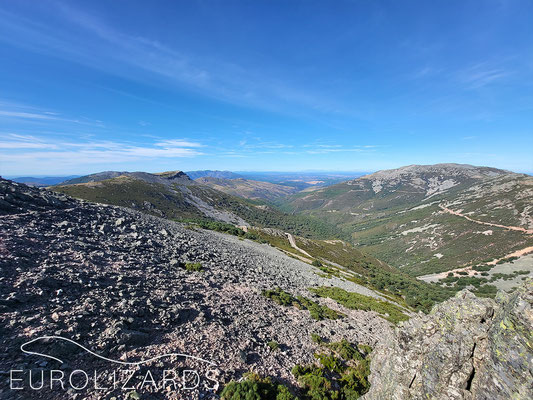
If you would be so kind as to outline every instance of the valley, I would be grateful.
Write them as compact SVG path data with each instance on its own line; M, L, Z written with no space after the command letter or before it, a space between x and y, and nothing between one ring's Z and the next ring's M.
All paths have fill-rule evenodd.
M185 174L178 171L156 174L117 172L105 172L65 182L53 189L87 200L129 207L154 215L191 223L213 220L230 225L222 231L232 230L231 224L246 229L248 237L255 237L302 261L325 263L324 270L340 274L347 268L361 275L350 278L374 289L377 281L390 294L406 298L408 291L410 306L429 310L432 305L449 297L465 286L485 296L494 296L498 287L508 287L509 280L519 284L518 279L499 274L486 278L484 270L498 263L528 254L533 246L531 203L533 199L533 178L498 169L454 164L430 166L411 166L389 171L383 171L331 186L293 194L276 184L246 180L228 172L198 171L206 176L192 180ZM381 264L370 272L359 261L369 254ZM519 278L533 274L533 266L527 265ZM383 267L394 273L383 278ZM354 247L360 252L355 255L346 249ZM259 191L262 199L249 199ZM202 222L199 226L206 228L210 224ZM265 198L276 198L271 204ZM426 287L424 282L435 282Z
M468 347L480 328L455 308L465 289L471 291L469 301L476 310L503 309L507 305L493 302L499 288L516 296L528 296L527 278L533 275L531 201L533 194L532 177L499 170L446 164L442 166L414 166L374 174L331 186L298 192L279 185L233 177L200 177L194 180L181 171L155 173L110 171L74 178L47 189L37 189L1 180L0 220L5 232L17 230L18 236L3 236L1 294L2 324L12 337L44 335L50 331L76 339L110 359L131 359L181 351L215 364L216 386L204 383L198 394L205 396L241 390L239 385L260 384L266 390L290 396L298 392L307 398L314 389L328 394L332 389L305 386L306 380L322 376L347 399L353 389L355 398L380 399L390 390L383 368L396 375L395 366L387 363L386 354L402 340L395 328L410 331L416 341L427 341L419 324L434 324L432 310L461 319L468 329L453 334ZM87 366L102 368L101 362L88 363L83 353L72 352L66 369ZM2 363L11 364L18 354L5 340ZM338 379L334 369L358 376L349 385ZM404 358L411 363L410 357L426 357L426 365L433 365L439 356L430 352ZM53 341L33 345L41 351L57 346ZM31 358L20 364L22 370L32 367ZM42 393L27 392L28 398L37 399ZM421 383L407 388L415 394ZM153 398L165 398L164 394L156 391ZM475 383L476 391L482 393L481 383ZM472 362L465 357L461 369ZM88 399L101 397L87 392Z
M286 211L315 217L337 226L352 238L352 242L365 251L415 276L448 271L503 258L533 245L532 228L533 177L501 170L451 164L431 166L411 166L389 171L384 171L308 193L302 193L289 197L282 208Z
M505 396L517 390L528 393L523 357L508 352L507 345L530 357L522 342L532 322L524 318L522 303L531 305L531 281L521 284L506 297L502 295L495 301L431 283L425 283L339 239L306 238L277 228L242 225L243 230L227 222L208 220L177 222L168 217L178 205L174 199L158 203L160 214L148 206L139 210L123 198L141 200L130 193L133 177L120 175L109 185L106 179L72 184L81 193L94 188L105 188L103 200L123 201L131 207L76 200L60 192L33 188L0 179L1 270L0 285L0 323L3 329L1 364L22 372L37 368L59 368L69 375L80 369L97 371L95 376L105 377L112 360L132 361L135 385L124 397L160 399L181 395L183 386L145 386L150 369L189 368L210 378L200 380L192 398L227 398L251 385L283 399L310 398L315 395L371 399L386 399L397 385L414 395L459 390L469 382L472 395L483 396L487 391ZM180 172L142 176L143 183L151 179L150 188L180 190L179 186L160 181L177 179L193 186ZM31 389L19 381L21 392L27 399L71 398L70 393ZM110 387L80 392L87 400L121 395L121 388ZM67 336L103 358L91 358L87 353L57 340ZM453 351L458 343L466 352L459 357L442 357L438 351ZM443 370L464 370L452 386ZM408 381L397 376L401 361L410 366ZM438 378L429 386L418 376L438 371ZM490 352L506 351L512 356L501 361ZM409 352L402 352L405 331L410 336ZM12 391L0 387L1 398L14 399ZM441 330L438 324L454 319L451 330ZM159 357L165 354L190 354L185 359ZM487 331L490 349L477 342ZM483 360L474 379L469 378L478 359ZM20 346L31 349L31 354L21 358ZM54 354L58 359L43 361L42 354ZM501 371L514 370L512 379ZM430 344L433 340L441 340L438 348ZM512 323L516 330L501 328ZM432 328L434 336L425 335Z

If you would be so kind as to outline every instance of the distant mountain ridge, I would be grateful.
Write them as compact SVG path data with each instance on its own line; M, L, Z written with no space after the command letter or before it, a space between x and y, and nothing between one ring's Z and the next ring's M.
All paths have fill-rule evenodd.
M201 170L197 171L187 171L186 173L193 181L199 178L208 177L226 179L234 179L243 178L243 176L230 171L208 170Z
M96 173L72 179L61 182L61 185L69 185L98 182L123 176L134 177L154 182L158 181L164 183L167 181L174 181L178 180L183 183L186 183L191 181L187 174L181 171L170 171L152 174L145 172L110 171L103 171L105 172Z
M268 182L250 180L242 178L232 179L227 179L211 177L196 178L195 181L208 186L214 189L233 195L253 200L275 200L297 192L299 191L294 187L276 184Z
M49 176L41 177L16 177L12 178L12 180L19 183L23 183L27 185L38 187L42 187L54 185L58 184L67 180L70 180L78 177L78 175L71 175L69 176L53 176L47 177Z
M513 172L487 167L479 167L463 164L449 164L421 165L410 165L396 169L379 171L351 181L354 186L365 187L364 182L370 182L374 193L384 190L398 191L403 188L411 187L425 193L427 197L446 191L457 185L468 183L473 180L495 177L510 174Z
M252 225L261 227L266 226L287 230L306 237L338 237L336 228L325 223L302 216L291 216L267 206L254 204L241 197L236 197L190 179L188 175L181 171L173 171L158 173L106 171L74 179L53 187L53 190L93 202L116 205L131 208L151 214L172 219L209 219L242 226Z
M308 193L299 193L289 198L284 206L285 210L315 217L337 226L352 236L354 242L378 258L417 275L433 272L440 272L504 256L510 253L533 245L533 237L527 234L500 228L483 230L483 226L446 211L442 207L455 211L468 210L468 218L508 226L513 225L527 230L533 228L533 178L527 175L494 168L457 164L438 164L434 165L413 165L391 170L385 170Z

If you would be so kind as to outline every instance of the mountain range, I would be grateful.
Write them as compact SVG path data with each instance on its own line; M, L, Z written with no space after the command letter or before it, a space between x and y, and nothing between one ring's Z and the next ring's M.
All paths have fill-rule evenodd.
M306 237L336 237L336 228L311 217L286 214L266 204L254 202L217 190L193 180L181 171L175 171L153 174L142 172L127 172L107 171L70 180L53 187L54 190L79 198L95 202L128 207L154 215L181 220L208 219L241 226L253 226L280 228Z
M283 209L289 212L312 216L337 226L352 238L354 244L381 259L414 275L436 273L498 260L533 246L533 177L493 168L454 164L439 164L426 166L411 166L379 172L307 193L299 193L286 200Z
M192 393L199 398L238 399L245 395L257 399L390 399L436 398L445 400L524 399L532 397L530 364L533 360L530 333L533 329L533 281L526 281L509 294L501 293L495 298L479 288L477 297L461 288L425 283L339 239L310 239L269 227L235 226L207 219L184 222L158 217L151 207L139 208L135 190L163 190L161 196L149 195L156 200L200 186L180 171L157 174L127 173L102 175L47 191L0 179L0 290L1 364L25 379L14 383L22 390L0 389L3 399L71 399L73 394L86 398L168 399L184 395L182 387L142 385L150 378L160 381L157 371L179 368L200 371L200 384ZM44 385L39 391L28 387L28 372L58 370L69 376L82 369L111 382L114 362L131 362L133 388L122 391L120 385L55 391ZM97 188L97 195L121 203L128 196L132 204L109 205L77 200L60 192L82 188L78 194ZM168 353L190 354L184 358L157 358ZM180 206L172 196L161 210ZM478 277L462 277L469 288ZM202 187L208 197L215 194L214 189ZM190 205L194 198L182 201Z
M289 186L276 184L268 182L250 180L242 178L232 179L227 179L211 177L196 178L196 181L202 184L231 195L242 197L253 200L260 200L275 201L279 199L295 193L299 191L297 188Z
M243 178L243 176L239 174L230 171L208 170L200 170L198 171L187 171L186 174L193 180L206 177L213 178L230 179L234 179Z
M192 181L186 174L175 172L156 174L109 171L65 181L54 189L87 200L130 207L168 218L207 218L237 225L279 228L304 237L343 239L368 253L410 274L424 278L452 270L462 270L528 253L533 244L533 177L494 168L455 164L438 164L425 166L412 165L392 170L381 171L329 186L299 191L295 187L241 178L231 179L205 176Z
M532 214L532 177L494 168L454 164L438 164L427 166L414 165L392 170L382 171L326 187L286 195L286 186L242 179L206 178L191 180L185 173L177 171L154 174L138 172L105 172L71 180L53 189L85 200L128 207L158 216L193 223L216 230L233 231L234 226L253 231L255 235L283 250L294 251L294 244L308 254L296 253L309 261L328 253L330 257L325 260L342 266L359 264L343 256L343 249L351 246L395 269L395 273L385 280L380 273L362 271L365 282L403 296L412 291L416 294L408 298L412 306L426 308L470 284L478 293L493 296L498 288L509 290L518 285L525 276L533 273L533 268L529 253L533 253ZM305 242L305 238L323 241L317 245ZM415 284L407 275L419 277ZM272 228L279 231L275 235L267 231ZM420 285L423 281L433 283L429 286ZM286 234L293 235L292 244ZM271 204L265 198L273 199Z

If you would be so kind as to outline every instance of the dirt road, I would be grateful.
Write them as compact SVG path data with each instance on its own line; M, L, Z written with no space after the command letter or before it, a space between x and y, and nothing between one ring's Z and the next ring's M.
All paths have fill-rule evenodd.
M450 273L467 272L468 276L472 276L479 271L473 270L471 266L463 267L452 270L434 274L419 276L416 278L425 281L430 282L442 279L446 277ZM513 257L521 257L528 254L533 253L533 245L520 250L515 251L504 256L504 257L493 259L492 261L485 263L488 265L495 265L501 260Z
M472 222L483 225L502 228L510 230L518 231L523 232L527 234L533 234L533 229L526 229L522 227L512 226L508 226L487 222L477 220L473 219L468 216L461 213L457 211L452 210L442 205L438 205L444 212L464 218Z
M286 233L288 239L291 246L292 247L308 257L312 259L314 258L309 254L309 253L302 249L298 247L296 243L292 234L288 233Z

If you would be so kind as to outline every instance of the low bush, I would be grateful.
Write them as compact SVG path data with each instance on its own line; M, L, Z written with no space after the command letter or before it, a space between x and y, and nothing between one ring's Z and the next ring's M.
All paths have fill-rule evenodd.
M357 347L355 347L349 342L345 339L338 342L334 342L325 344L326 346L337 354L344 360L362 360L364 357L359 351Z
M353 400L357 399L369 390L370 385L368 378L370 371L370 363L368 356L371 350L370 346L364 347L367 352L366 357L362 357L355 346L344 339L339 342L327 343L320 339L320 343L325 347L332 350L335 354L320 353L315 355L320 365L296 365L291 372L298 382L301 388L302 399L307 400Z
M300 306L305 309L309 310L310 314L313 319L318 320L328 319L333 320L338 319L342 317L342 315L333 310L326 306L323 306L317 303L302 296L298 296L297 299Z
M190 272L201 272L203 269L203 267L201 263L186 263L185 265L185 269Z
M263 290L262 295L272 300L280 305L287 306L293 305L297 301L294 297L287 292L283 291L279 286L278 288L269 290Z
M485 297L494 298L497 292L497 287L493 285L484 285L473 291L477 296L481 297Z
M221 394L221 399L228 400L298 400L295 396L291 394L288 388L284 385L273 383L269 377L261 378L258 374L250 373L246 375L244 380L240 382L232 381L225 386Z
M273 340L271 342L270 340L267 344L272 351L275 351L279 349L280 347L279 343Z
M322 344L323 342L323 340L320 335L319 335L315 333L311 333L311 339L314 343L318 344Z
M471 268L477 271L482 272L490 271L494 266L495 265L489 265L483 264L485 265L476 265Z
M321 287L317 288L310 288L309 290L321 297L327 297L332 299L344 306L351 309L356 309L366 311L375 311L383 318L395 324L399 322L409 319L407 315L403 313L401 308L394 304L368 296L362 295L358 293L351 292L335 287Z
M300 309L304 309L309 311L312 318L316 320L330 319L332 320L341 318L344 316L326 306L323 306L305 297L301 296L293 297L292 295L278 287L279 288L268 290L263 290L262 295L274 301L278 304L284 306L294 306Z
M340 359L330 354L319 353L314 356L316 357L325 370L332 372L342 373L345 369Z

